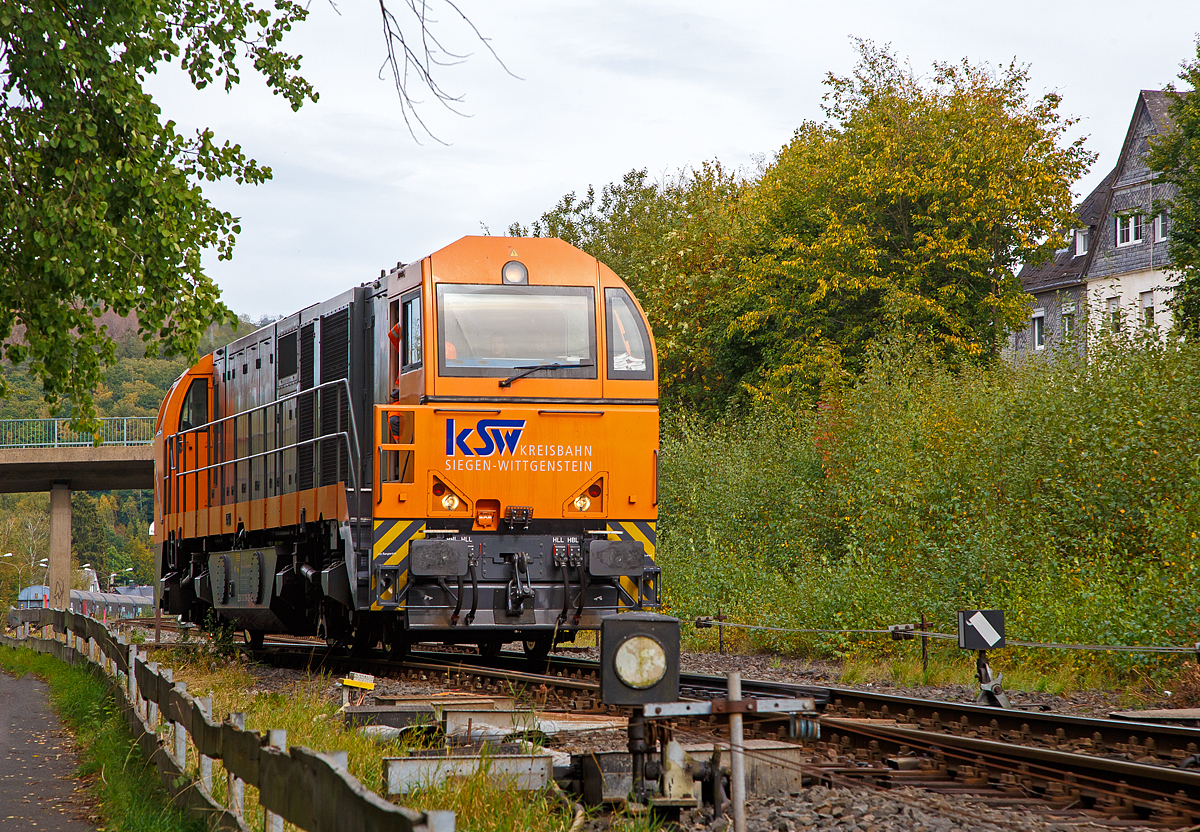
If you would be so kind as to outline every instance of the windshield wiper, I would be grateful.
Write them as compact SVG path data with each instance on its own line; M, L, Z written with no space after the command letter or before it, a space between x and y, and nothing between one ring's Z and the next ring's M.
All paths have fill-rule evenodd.
M499 387L504 388L511 386L512 382L530 375L535 372L544 370L567 369L594 367L592 363L550 363L538 365L513 368L523 371L499 382Z

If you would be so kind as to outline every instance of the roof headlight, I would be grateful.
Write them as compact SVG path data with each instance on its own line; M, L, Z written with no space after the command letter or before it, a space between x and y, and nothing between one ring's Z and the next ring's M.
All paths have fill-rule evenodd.
M460 504L459 498L451 492L447 492L440 502L446 511L453 511L457 510Z
M574 505L577 510L581 512L587 512L591 506L591 501L588 495L586 493L578 496L574 501Z
M525 265L518 261L508 261L502 268L501 274L503 283L509 285L528 285L528 271Z
M621 682L631 688L639 690L650 688L663 679L667 669L667 656L662 644L652 637L644 635L636 635L624 641L616 650L613 660L615 673Z

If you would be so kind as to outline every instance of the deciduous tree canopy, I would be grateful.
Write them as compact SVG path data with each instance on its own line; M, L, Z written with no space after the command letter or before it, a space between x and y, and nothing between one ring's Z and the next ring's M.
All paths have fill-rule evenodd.
M971 64L936 64L927 79L902 66L891 52L860 41L860 61L852 77L828 76L824 123L805 123L761 172L737 178L714 163L655 187L640 172L579 201L573 193L532 227L535 233L562 234L609 263L629 280L648 312L658 340L665 397L674 402L721 408L732 395L811 397L823 382L860 372L867 345L895 327L922 334L950 361L986 362L997 356L1010 330L1026 320L1028 300L1014 274L1021 263L1051 254L1072 216L1071 184L1085 171L1093 156L1063 135L1073 121L1060 115L1058 95L1029 96L1026 70L1014 64L996 71Z
M138 316L145 340L157 339L168 353L191 353L209 321L232 317L200 265L201 250L211 247L227 259L239 228L234 217L214 207L202 194L201 182L227 178L256 184L270 177L270 170L245 157L238 145L220 141L207 129L185 137L162 114L141 85L162 61L178 60L198 89L216 81L228 88L240 80L239 62L247 60L294 109L317 95L297 73L299 58L279 51L280 38L308 12L292 0L277 0L269 8L235 0L67 0L30 0L0 7L0 332L5 357L15 364L26 360L49 400L67 399L76 418L93 416L92 396L115 349L97 318L107 310Z
M890 326L926 333L948 358L974 360L997 356L1010 330L1026 320L1028 300L1014 274L1021 262L1050 255L1063 228L1069 227L1072 207L1071 184L1086 170L1091 158L1079 141L1064 146L1061 137L1071 121L1058 114L1059 96L1052 94L1030 100L1026 70L1013 64L997 72L968 63L936 64L928 80L901 66L892 54L860 41L860 63L851 77L827 76L826 124L805 123L779 154L750 196L754 218L743 268L748 309L733 326L764 349L763 384L787 389L807 387L836 360L860 370L864 346Z

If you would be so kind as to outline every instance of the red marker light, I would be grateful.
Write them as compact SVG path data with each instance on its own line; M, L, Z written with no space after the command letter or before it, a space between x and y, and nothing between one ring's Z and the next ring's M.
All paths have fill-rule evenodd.
M435 482L432 488L432 492L434 496L442 496L446 491L446 487L443 483L439 482Z
M597 498L601 495L602 491L601 484L598 482L591 485L588 490L588 494L593 498Z

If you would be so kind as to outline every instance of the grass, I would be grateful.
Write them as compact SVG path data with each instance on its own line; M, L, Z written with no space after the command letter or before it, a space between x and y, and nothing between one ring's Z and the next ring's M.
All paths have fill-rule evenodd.
M91 789L100 806L106 832L201 832L205 825L174 808L153 767L147 765L120 716L104 682L91 673L29 650L0 649L0 668L19 677L30 672L49 683L52 706L75 735L81 750L80 777L95 777ZM174 682L185 682L192 697L212 696L214 717L219 721L230 712L245 712L248 730L284 729L289 746L302 745L318 751L347 751L349 769L366 787L383 791L382 759L387 756L402 756L437 740L419 737L380 744L356 732L347 730L328 694L333 679L315 674L283 690L266 690L240 661L220 662L196 650L164 651L156 656L160 666L172 668ZM520 792L499 788L482 773L416 791L395 802L417 810L450 810L456 812L456 828L462 832L506 832L511 829L566 830L574 817L552 791ZM653 832L663 825L650 817L616 814L607 826L615 832ZM245 786L246 823L253 829L264 825L256 788ZM213 762L213 797L220 803L227 804L227 776L219 760ZM199 759L189 742L188 767L191 776L198 777Z
M157 656L161 666L172 667L174 682L186 682L189 695L198 697L213 696L213 715L218 721L231 712L245 713L247 730L284 729L289 746L302 745L317 751L347 751L349 771L367 787L383 793L383 757L402 756L437 743L437 737L414 737L380 743L345 727L329 689L336 681L328 675L313 674L282 690L265 690L243 662L237 660L220 665L194 651L165 651ZM483 774L454 780L392 800L415 810L453 810L456 814L456 828L462 832L505 832L512 829L567 830L573 818L551 792L519 792L498 788ZM617 815L608 827L616 832L646 832L661 826L647 818ZM251 828L262 827L255 790L246 786L247 821ZM219 761L214 761L214 798L223 803L226 797L226 775ZM189 748L189 769L199 771L194 749Z
M190 818L174 807L154 768L143 758L103 681L88 671L63 664L50 656L23 649L0 648L0 668L19 678L30 673L48 684L51 706L76 738L80 756L79 776L92 779L89 791L97 802L108 832L203 832L203 824Z
M851 657L844 661L839 680L840 684L861 684L871 682L884 682L907 687L921 686L942 687L953 685L976 686L974 654L963 651L931 648L927 672L923 667L918 647L912 651L916 655L899 655L884 659L861 656ZM1093 665L1081 671L1061 664L1052 664L1041 668L1022 665L1020 654L1013 651L998 651L989 657L993 673L1003 673L1003 687L1009 691L1039 692L1062 696L1081 690L1117 690L1126 686L1126 680L1103 665Z

